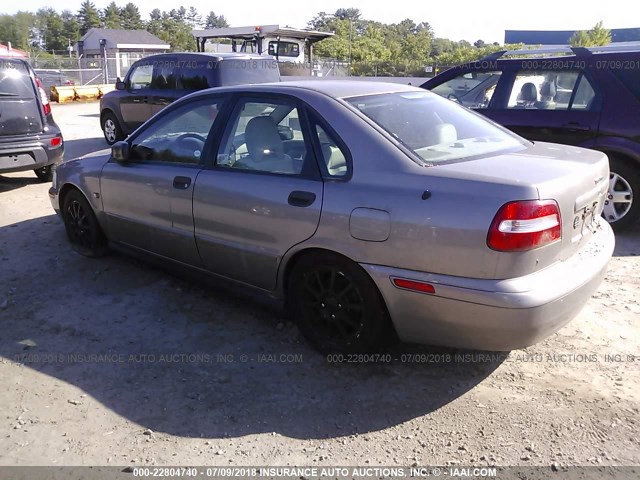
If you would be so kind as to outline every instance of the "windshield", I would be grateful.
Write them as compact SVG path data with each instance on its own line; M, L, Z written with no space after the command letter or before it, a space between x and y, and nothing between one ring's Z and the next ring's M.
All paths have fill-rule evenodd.
M427 164L441 163L523 149L528 144L525 140L494 125L482 117L450 101L428 92L398 92L393 93L347 98L345 100L376 123L409 149L423 162Z

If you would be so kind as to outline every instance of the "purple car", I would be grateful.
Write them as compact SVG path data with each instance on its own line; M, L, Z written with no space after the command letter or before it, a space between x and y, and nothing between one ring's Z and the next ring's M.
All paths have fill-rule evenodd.
M421 86L479 112L531 141L543 141L584 147L604 152L609 158L611 172L609 190L602 214L614 229L620 230L633 225L640 217L640 98L640 48L609 46L604 47L497 52L481 60L452 68L427 81ZM556 54L564 50L569 52L566 56L543 56L550 53ZM526 55L526 58L502 58L509 54Z

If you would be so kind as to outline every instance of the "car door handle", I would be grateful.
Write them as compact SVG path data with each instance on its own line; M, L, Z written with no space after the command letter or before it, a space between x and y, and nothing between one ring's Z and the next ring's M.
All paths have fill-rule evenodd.
M591 129L590 126L577 123L578 122L568 122L570 123L563 124L562 127L574 131L588 131Z
M311 205L315 201L316 197L315 193L311 192L303 191L294 191L290 193L288 199L288 203L293 206L298 207L306 207Z
M134 98L133 100L132 98L132 103L141 103L142 101L142 99L138 98Z
M173 187L177 189L186 190L191 184L191 178L182 176L178 176L174 178L173 183Z

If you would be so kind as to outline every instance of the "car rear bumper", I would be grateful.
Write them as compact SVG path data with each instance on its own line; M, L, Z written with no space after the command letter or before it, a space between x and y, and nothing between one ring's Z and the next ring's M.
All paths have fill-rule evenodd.
M36 140L8 142L0 143L0 173L5 173L32 170L38 169L52 164L56 164L62 162L64 150L63 143L55 147L49 147L51 140L55 135L53 136L42 136Z
M576 316L603 280L615 243L612 230L604 220L600 219L597 230L588 243L570 258L535 273L519 278L500 280L468 279L366 264L362 265L373 278L385 300L398 335L402 341L484 350L503 351L521 348L534 344L555 332ZM435 287L435 294L418 293L395 287L390 280L394 277L427 282Z

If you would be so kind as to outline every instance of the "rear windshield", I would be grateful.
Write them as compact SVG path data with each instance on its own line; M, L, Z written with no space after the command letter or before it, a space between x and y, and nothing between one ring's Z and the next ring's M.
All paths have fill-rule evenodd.
M0 62L0 97L11 97L30 98L34 96L34 91L27 67L23 62L18 60L2 59Z
M634 95L636 99L640 100L640 66L636 62L635 64L637 68L611 69L612 73L617 77L619 81L623 83L628 90ZM634 63L629 62L632 67Z
M529 142L491 123L479 115L435 94L428 92L398 92L392 93L349 98L345 100L376 123L414 153L421 162L426 164L447 163L453 161L523 149Z

